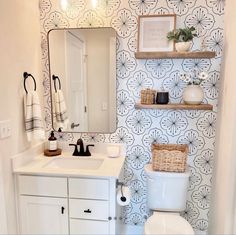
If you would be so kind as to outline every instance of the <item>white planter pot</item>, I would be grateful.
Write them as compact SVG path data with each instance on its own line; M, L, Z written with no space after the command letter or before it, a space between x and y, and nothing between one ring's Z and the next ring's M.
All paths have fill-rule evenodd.
M204 96L204 93L202 88L198 85L188 85L184 90L183 95L183 99L184 103L189 104L195 104L193 105L201 104L203 100Z
M184 52L189 51L190 48L192 43L193 42L190 41L186 42L177 42L175 45L176 51L180 52Z

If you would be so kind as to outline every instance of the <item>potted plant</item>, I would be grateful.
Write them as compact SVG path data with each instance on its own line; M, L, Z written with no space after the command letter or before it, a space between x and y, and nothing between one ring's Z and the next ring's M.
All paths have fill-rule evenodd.
M204 94L203 90L200 86L201 82L207 79L208 78L208 74L206 72L202 72L198 73L195 69L193 72L186 74L187 73L181 74L179 75L181 80L182 80L187 83L188 83L188 85L184 90L183 95L183 99L184 103L189 104L195 104L193 105L201 104L203 100L204 96Z
M193 27L187 27L185 28L181 28L168 32L167 37L168 40L173 40L175 43L175 47L178 52L184 52L189 50L191 46L191 43L194 37L198 35L195 32L196 29Z

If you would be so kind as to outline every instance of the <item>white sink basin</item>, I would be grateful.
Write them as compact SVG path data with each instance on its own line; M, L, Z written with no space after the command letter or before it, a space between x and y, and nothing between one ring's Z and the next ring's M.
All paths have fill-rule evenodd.
M102 164L103 163L103 159L84 158L72 157L74 158L58 158L54 159L45 165L44 164L44 168L63 169L78 169L91 170L95 170L99 168Z

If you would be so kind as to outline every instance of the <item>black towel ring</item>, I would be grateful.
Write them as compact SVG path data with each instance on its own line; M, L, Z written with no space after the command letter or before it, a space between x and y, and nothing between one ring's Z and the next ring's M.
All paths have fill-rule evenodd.
M24 81L24 88L26 93L28 94L28 92L26 88L26 80L29 76L30 77L33 79L34 83L34 91L36 91L36 82L34 77L32 77L34 76L26 72L23 73Z
M52 75L52 79L54 80L54 88L56 93L57 91L56 84L56 80L58 80L59 86L59 91L61 89L61 85L60 78L58 76L54 75Z

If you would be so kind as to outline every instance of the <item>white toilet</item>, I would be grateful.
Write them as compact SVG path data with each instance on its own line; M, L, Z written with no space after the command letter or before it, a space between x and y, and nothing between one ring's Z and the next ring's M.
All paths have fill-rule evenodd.
M161 172L151 170L153 165L149 164L145 166L145 171L147 175L147 190L148 204L148 208L154 211L153 215L149 217L144 227L144 235L155 234L170 234L174 235L185 234L194 234L193 228L191 226L184 218L178 214L185 209L187 192L188 185L190 173L189 169L183 173Z

